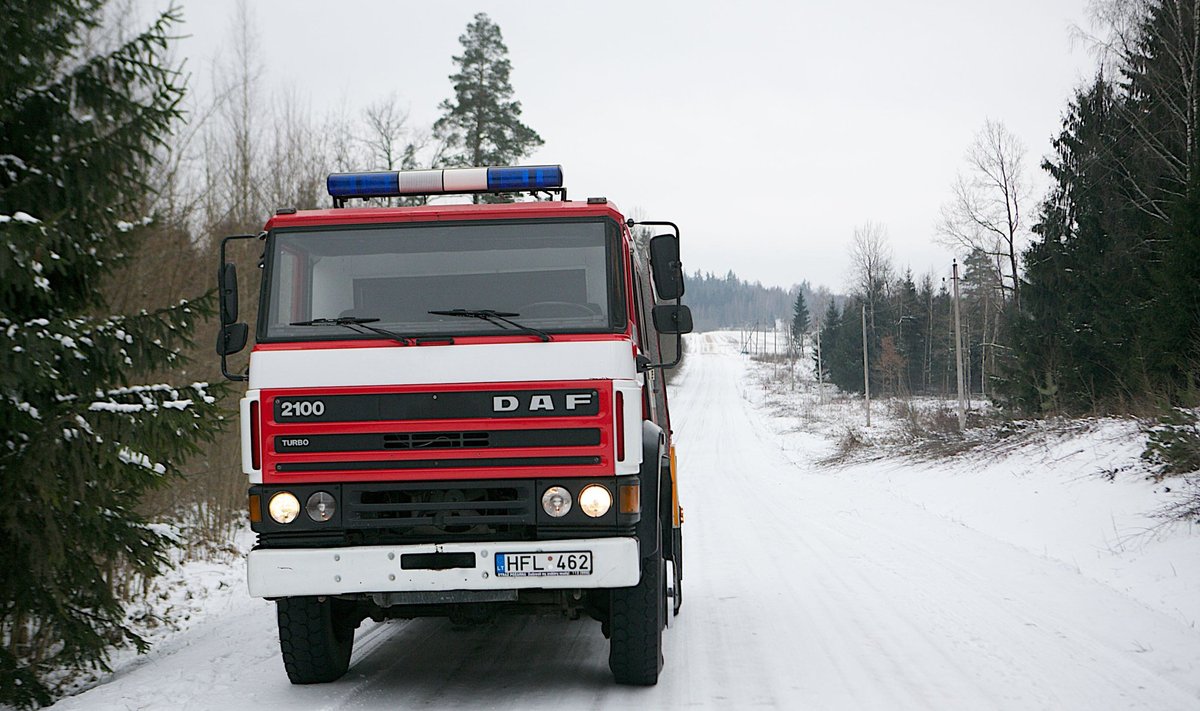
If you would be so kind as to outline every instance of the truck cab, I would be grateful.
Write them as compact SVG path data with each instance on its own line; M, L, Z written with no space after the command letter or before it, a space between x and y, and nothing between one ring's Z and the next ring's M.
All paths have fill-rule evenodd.
M356 627L364 620L441 616L468 623L506 614L539 612L597 619L610 642L609 665L618 683L654 685L662 668L662 630L681 602L682 532L664 370L679 363L682 334L692 329L683 294L678 228L670 223L639 223L671 229L641 244L630 230L637 225L603 197L568 202L559 165L335 174L328 179L333 209L277 212L258 235L226 238L218 276L222 327L217 346L223 373L248 385L240 404L242 464L249 481L250 522L258 540L247 558L250 595L275 600L283 659L292 683L327 683L347 672ZM239 238L262 242L259 307L247 372L230 374L226 357L245 348L250 326L238 321L236 268L225 257L228 245ZM499 204L427 204L432 195L518 193L547 198ZM427 203L401 207L356 206L380 197Z

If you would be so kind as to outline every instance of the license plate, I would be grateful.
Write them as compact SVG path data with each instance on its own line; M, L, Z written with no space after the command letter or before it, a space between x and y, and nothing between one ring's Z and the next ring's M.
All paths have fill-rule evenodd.
M547 576L592 575L592 551L568 551L567 552L539 553L495 553L495 570L497 576L510 577L532 577Z

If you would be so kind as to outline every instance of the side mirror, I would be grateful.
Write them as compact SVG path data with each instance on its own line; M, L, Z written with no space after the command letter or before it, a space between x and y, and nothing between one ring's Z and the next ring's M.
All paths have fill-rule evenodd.
M266 232L259 235L248 234L227 236L221 240L219 252L219 264L217 277L218 295L218 314L221 326L219 330L215 349L220 358L222 375L231 381L248 381L248 373L235 374L228 372L226 356L239 352L247 345L249 330L248 324L238 322L238 285L235 265L226 259L226 249L229 242L236 240L264 239Z
M216 353L222 357L237 353L245 348L248 338L249 328L246 323L233 323L223 325L219 332L216 347Z
M650 240L649 245L651 268L655 288L660 299L665 300L677 300L684 294L684 278L679 255L679 239L673 234L662 234L654 237Z
M683 334L693 332L693 320L688 306L671 304L655 306L652 311L652 319L657 332L664 334Z
M229 325L237 322L239 313L238 300L238 288L236 266L232 263L223 263L218 270L218 285L219 313L222 325Z

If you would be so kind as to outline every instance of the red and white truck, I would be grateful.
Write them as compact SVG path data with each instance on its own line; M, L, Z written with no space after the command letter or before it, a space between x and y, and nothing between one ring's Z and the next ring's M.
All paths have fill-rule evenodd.
M250 594L276 601L283 661L292 683L328 682L346 673L356 628L363 620L443 616L466 623L512 613L545 612L595 618L610 641L609 665L618 683L654 685L662 668L662 630L681 602L682 536L664 370L675 365L692 318L683 304L678 228L670 223L629 221L604 197L568 202L559 165L336 174L327 178L333 209L277 211L260 234L229 237L221 244L219 353L225 376L249 383L240 405L242 465L249 478L250 519L258 540L247 560ZM225 257L229 242L240 239L262 241L262 278L255 338L247 373L229 373L226 357L245 348L250 326L238 321L237 270ZM502 204L428 204L400 207L347 206L376 198L522 192L540 199ZM639 245L630 230L638 223L671 229Z

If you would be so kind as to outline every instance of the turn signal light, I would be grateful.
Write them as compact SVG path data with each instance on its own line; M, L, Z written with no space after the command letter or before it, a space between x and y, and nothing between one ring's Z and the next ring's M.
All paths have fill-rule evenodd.
M620 500L620 513L625 514L640 513L640 484L624 484L619 487L620 492L619 496Z
M249 497L249 520L253 523L258 523L262 521L261 502L261 497L257 494L251 494Z

